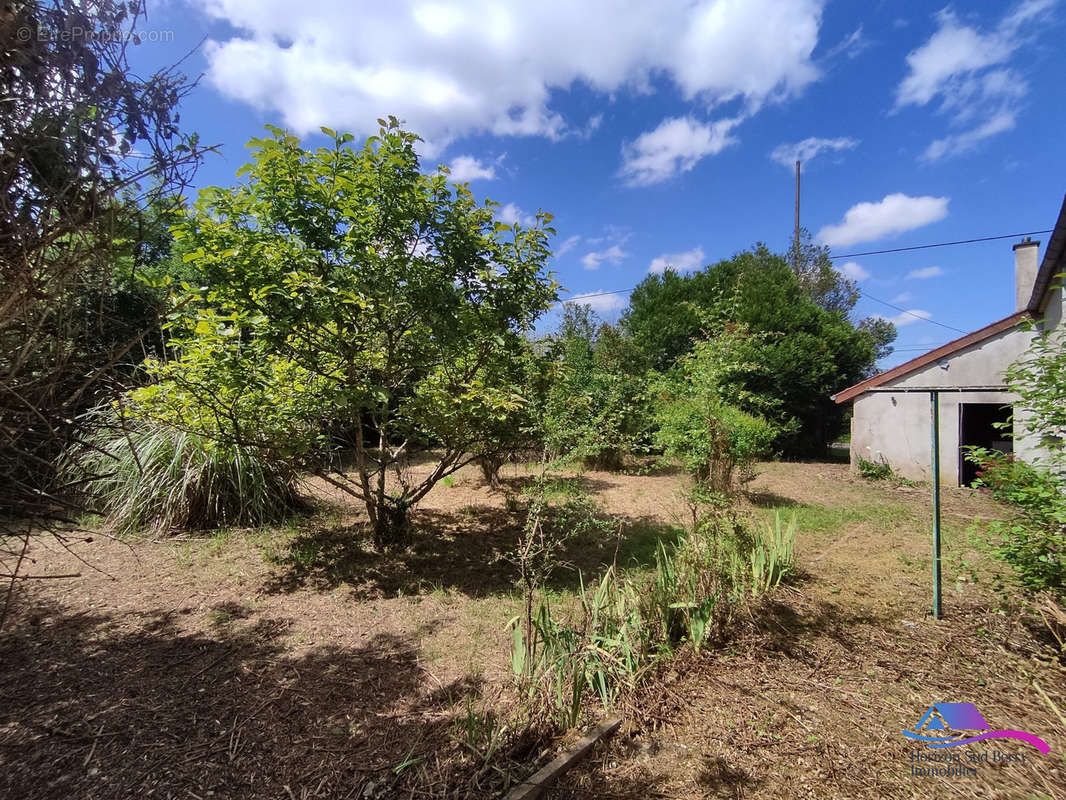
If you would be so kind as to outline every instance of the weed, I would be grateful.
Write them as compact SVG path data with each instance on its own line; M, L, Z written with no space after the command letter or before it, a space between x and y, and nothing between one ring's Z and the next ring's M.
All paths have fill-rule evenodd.
M192 544L188 541L182 541L175 551L178 562L183 568L191 568L193 564L192 549Z
M230 528L222 527L216 530L211 536L208 541L208 551L209 555L216 557L220 555L231 535Z
M233 609L225 607L215 609L211 613L211 620L212 624L218 627L222 627L237 618L237 615Z
M531 499L537 499L547 503L582 498L583 492L580 485L580 479L575 477L542 476L529 487L523 490L522 494Z
M483 765L489 764L505 741L508 731L507 726L501 723L499 719L494 713L478 709L472 698L468 696L465 703L465 714L454 723L453 731L456 739L478 757Z
M521 690L535 712L549 715L564 729L578 724L585 696L595 697L606 710L616 703L620 694L636 687L651 665L684 644L698 651L722 632L739 600L771 590L792 573L795 520L783 527L779 517L766 536L754 536L738 520L709 514L696 529L680 537L675 544L657 543L654 573L649 577L621 578L613 565L590 587L580 580L577 612L570 621L553 612L552 603L543 591L535 611L532 607L533 590L527 590L525 625L520 616L512 619L513 633L511 665Z
M858 459L858 471L861 477L867 480L874 481L889 480L895 475L890 465L882 458L877 462L866 460L860 456Z
M292 542L287 557L282 560L303 569L309 569L318 561L320 552L320 542L313 537L297 538Z

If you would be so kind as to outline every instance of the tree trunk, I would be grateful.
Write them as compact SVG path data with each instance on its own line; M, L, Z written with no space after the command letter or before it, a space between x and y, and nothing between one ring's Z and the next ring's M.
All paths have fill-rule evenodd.
M376 520L374 524L374 538L375 546L380 552L398 551L406 549L411 543L410 506L406 501L394 498L386 498L382 504L376 509Z
M492 490L498 490L501 486L499 476L499 471L505 460L504 455L495 454L478 457L477 461L486 482Z

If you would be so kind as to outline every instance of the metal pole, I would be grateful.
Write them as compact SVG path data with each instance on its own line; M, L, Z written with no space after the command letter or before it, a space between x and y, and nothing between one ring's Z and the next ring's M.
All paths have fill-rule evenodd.
M932 478L933 528L933 617L938 620L942 618L941 591L941 528L939 434L939 392L935 390L930 390L931 410L931 456Z

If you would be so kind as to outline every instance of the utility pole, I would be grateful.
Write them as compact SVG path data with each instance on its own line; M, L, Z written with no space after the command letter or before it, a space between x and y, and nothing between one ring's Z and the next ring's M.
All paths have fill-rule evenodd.
M800 239L800 191L801 169L801 161L797 159L795 165L795 219L793 249L793 269L798 275L799 269Z

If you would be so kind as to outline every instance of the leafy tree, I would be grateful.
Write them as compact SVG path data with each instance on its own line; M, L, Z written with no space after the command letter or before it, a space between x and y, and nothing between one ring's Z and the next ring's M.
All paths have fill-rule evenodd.
M834 268L829 247L825 245L818 245L813 242L810 233L805 228L801 228L798 247L794 247L793 269L803 293L813 302L826 311L847 314L853 309L860 297L856 282L843 275Z
M486 421L487 426L481 450L477 452L475 460L481 470L486 483L495 490L501 487L499 472L508 459L542 446L541 430L539 422L553 374L552 363L542 354L537 352L534 341L525 340L520 357L515 359L511 365L511 373L507 380L518 388L523 401L510 409L501 409L500 413Z
M556 457L583 460L591 466L610 469L620 468L625 455L643 445L649 417L645 394L646 382L646 361L638 348L618 329L600 321L588 305L567 304L564 308L564 317L551 347L555 367L541 418L542 436L547 450Z
M834 268L829 246L813 244L809 231L802 229L798 249L794 249L793 270L804 294L819 307L827 311L848 315L854 308L860 296L857 284ZM861 320L856 327L872 336L876 350L875 360L882 360L893 352L891 345L898 336L894 323L879 317L869 317ZM871 375L875 370L872 363L868 371Z
M859 321L858 329L867 333L871 338L875 347L875 357L878 361L888 357L894 350L892 343L896 340L898 333L896 326L888 320L878 317L869 317Z
M178 424L210 426L275 458L294 460L364 503L379 548L402 546L409 541L409 511L439 480L491 448L499 425L527 401L516 381L526 349L525 334L556 297L556 285L545 272L550 215L541 212L530 229L495 222L493 203L476 204L467 187L450 185L443 170L423 175L415 149L416 136L391 119L359 149L349 146L354 137L324 129L332 144L312 151L278 128L250 143L254 158L240 172L247 181L230 189L204 189L191 216L173 231L199 277L176 296L170 343L181 358L152 368L159 382L135 398L165 417L160 407L181 408ZM434 464L418 475L408 469L410 451L429 445L438 449ZM334 454L340 446L352 448L355 474L343 470Z
M746 412L743 407L771 412L776 404L773 399L743 389L744 378L767 370L762 358L766 337L753 334L745 325L722 327L680 359L675 367L655 385L656 441L666 454L679 460L693 478L696 490L719 500L730 498L740 486L754 478L752 464L759 457L768 453L779 430L761 414Z
M54 467L57 452L86 432L78 412L100 401L107 380L157 323L152 313L144 310L134 292L116 289L115 265L134 248L135 223L148 195L169 196L186 184L203 156L194 136L185 137L179 131L177 105L191 85L172 68L142 78L131 73L126 54L143 9L140 3L108 0L31 0L6 4L0 24L0 80L4 88L0 111L0 193L5 211L0 217L0 509L14 516L67 516L71 499Z
M819 454L836 433L841 421L841 411L830 399L830 395L866 376L874 363L876 343L870 333L856 329L841 313L827 311L808 299L787 261L760 246L685 277L669 271L660 276L651 274L634 291L620 324L656 369L665 371L704 338L710 326L734 323L746 325L754 334L766 334L759 356L765 369L738 378L747 393L774 399L777 403L772 419L782 427L777 446L789 455Z

